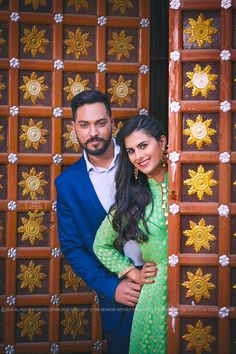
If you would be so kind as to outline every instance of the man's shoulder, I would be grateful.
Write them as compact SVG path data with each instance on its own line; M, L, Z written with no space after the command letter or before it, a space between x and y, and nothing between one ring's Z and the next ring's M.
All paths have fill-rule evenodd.
M55 184L58 185L65 182L65 181L73 179L73 177L77 176L83 172L85 171L85 167L86 167L83 155L80 159L73 164L66 168L55 180Z

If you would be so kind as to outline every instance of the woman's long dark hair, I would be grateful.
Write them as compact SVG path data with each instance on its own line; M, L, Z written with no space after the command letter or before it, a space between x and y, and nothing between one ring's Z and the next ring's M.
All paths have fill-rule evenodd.
M117 172L115 180L116 184L116 189L115 206L111 209L114 211L113 222L113 228L119 234L113 244L117 249L122 250L124 242L133 239L137 240L139 242L144 242L148 240L148 233L147 218L145 214L146 207L151 203L153 204L152 194L148 184L146 175L139 171L137 180L134 177L134 169L129 160L124 141L132 132L142 130L143 132L159 141L160 137L164 134L161 124L153 118L145 115L139 115L127 121L117 134L117 142L120 146L120 152ZM145 233L139 228L138 223L140 220L146 232Z

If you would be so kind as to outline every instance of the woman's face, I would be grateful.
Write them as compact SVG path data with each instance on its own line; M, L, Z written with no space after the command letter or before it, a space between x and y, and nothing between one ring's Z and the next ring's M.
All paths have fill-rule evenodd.
M148 178L155 178L158 174L162 168L161 157L161 150L165 149L166 143L166 139L163 134L158 142L154 137L149 135L142 130L137 130L139 131L135 131L125 138L124 143L125 141L125 147L130 161L133 165L135 167L143 173L147 175Z

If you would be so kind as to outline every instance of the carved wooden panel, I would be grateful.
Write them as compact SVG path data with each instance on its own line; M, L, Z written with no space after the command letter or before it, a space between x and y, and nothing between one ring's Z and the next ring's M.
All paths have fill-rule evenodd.
M236 351L235 329L236 317L236 203L236 141L235 64L236 54L235 45L236 1L193 1L185 0L181 1L170 1L169 20L170 40L169 81L169 145L171 165L169 182L170 190L169 245L168 293L168 353L208 353L230 354Z
M76 277L71 268L61 254L57 237L56 210L54 180L57 175L80 157L82 152L74 132L71 127L71 116L70 101L74 95L83 90L97 88L108 93L112 103L113 113L116 120L114 135L124 120L140 111L145 114L149 108L149 71L150 1L138 0L121 1L117 0L86 0L82 1L62 0L49 1L49 0L0 1L0 272L0 351L6 353L70 353L74 352L87 353L103 352L104 346L96 296L81 279Z

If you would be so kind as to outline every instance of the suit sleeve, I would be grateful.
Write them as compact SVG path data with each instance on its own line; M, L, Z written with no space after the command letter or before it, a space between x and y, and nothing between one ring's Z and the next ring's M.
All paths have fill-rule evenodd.
M116 249L115 249L113 244L115 239L117 235L113 228L111 220L111 216L110 215L105 218L103 222L99 228L96 235L93 247L95 253L99 259L104 265L106 267L111 271L117 273L118 277L120 277L124 275L130 270L134 267L129 258L123 255Z
M94 290L99 294L107 298L112 301L114 301L114 294L119 283L119 279L107 269L103 267L94 254L91 254L86 247L81 239L73 218L73 216L69 208L63 200L57 187L58 192L57 203L58 232L60 245L63 255L71 266L76 275L82 278L87 283L90 288Z

